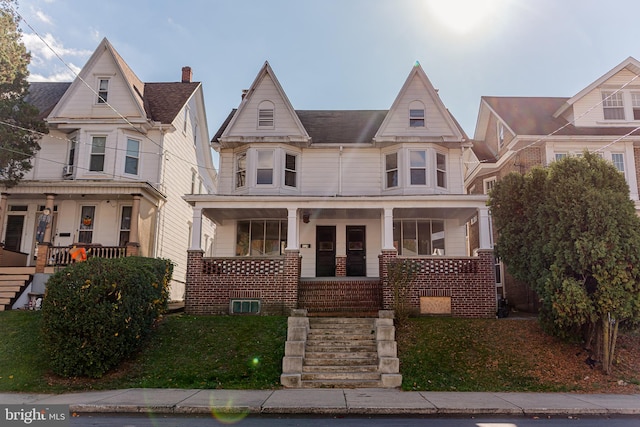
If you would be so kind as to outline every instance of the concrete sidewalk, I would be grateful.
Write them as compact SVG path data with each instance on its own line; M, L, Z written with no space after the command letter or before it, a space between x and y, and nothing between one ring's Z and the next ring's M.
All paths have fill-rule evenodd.
M0 404L61 404L68 405L71 413L151 413L174 414L235 413L258 414L316 414L349 415L445 415L449 416L492 415L526 416L541 415L640 415L640 395L545 393L489 393L467 392L408 392L384 389L294 389L272 390L196 390L174 389L126 389L120 390L74 393L55 395L0 393Z

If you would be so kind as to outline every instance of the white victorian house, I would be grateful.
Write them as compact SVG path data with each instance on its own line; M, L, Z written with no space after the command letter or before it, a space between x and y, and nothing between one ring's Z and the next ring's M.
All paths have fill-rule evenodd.
M233 110L211 141L220 158L218 185L216 195L190 195L184 198L193 205L194 232L189 255L189 273L186 292L186 311L192 313L256 313L285 312L293 308L306 308L310 311L370 311L389 307L393 301L386 268L393 259L411 260L418 267L410 300L415 309L424 312L445 312L460 316L495 316L495 288L486 196L464 194L463 156L472 144L445 106L420 65L414 66L389 110L295 110L269 64L265 63L250 88L244 92L239 107ZM206 219L216 223L216 235L212 256L205 256L200 227ZM468 253L467 222L478 222L481 244L476 253Z
M41 149L32 160L33 168L16 187L3 189L0 201L0 219L3 247L0 251L0 265L9 273L8 267L35 267L38 273L71 262L70 247L83 247L89 256L113 257L137 255L170 259L175 264L170 298L183 299L187 256L192 227L192 208L183 198L184 194L214 193L216 172L213 166L201 83L191 81L192 73L189 66L177 71L178 82L145 83L141 81L108 41L104 39L72 83L31 83L28 101L38 107L50 131L40 141ZM212 246L214 225L206 222L197 225L204 245ZM19 294L26 290L23 286L12 295L3 295L0 306L20 305ZM30 273L29 268L20 271Z

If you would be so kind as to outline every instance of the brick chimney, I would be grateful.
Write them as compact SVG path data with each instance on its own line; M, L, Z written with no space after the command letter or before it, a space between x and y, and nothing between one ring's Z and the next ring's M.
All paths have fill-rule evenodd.
M182 69L182 82L185 83L189 83L192 81L193 73L191 67L185 65Z

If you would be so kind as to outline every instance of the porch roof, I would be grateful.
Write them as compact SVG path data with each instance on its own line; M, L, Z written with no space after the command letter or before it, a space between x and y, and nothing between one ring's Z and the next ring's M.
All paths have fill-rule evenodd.
M225 220L259 218L287 218L289 209L298 209L298 214L307 213L314 219L348 219L381 218L382 209L393 209L393 216L398 219L424 217L447 219L457 219L463 222L467 221L481 209L486 209L487 195L459 195L381 196L343 196L339 197L311 196L296 197L280 196L258 196L200 195L188 195L183 198L195 208L201 208L204 216L218 223Z
M156 205L161 201L166 200L166 196L151 184L146 182L99 181L75 180L56 180L52 181L40 180L23 180L20 185L2 192L9 194L12 199L27 198L31 198L45 194L53 194L60 196L80 197L84 196L112 198L116 196L139 194Z

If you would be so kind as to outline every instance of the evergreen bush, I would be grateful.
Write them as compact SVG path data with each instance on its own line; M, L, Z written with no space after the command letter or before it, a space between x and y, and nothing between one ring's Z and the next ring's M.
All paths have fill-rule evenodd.
M115 259L91 258L87 261L74 264L52 275L48 282L42 306L43 324L42 330L44 347L48 354L53 372L59 375L70 377L77 376L100 377L140 348L141 343L152 330L155 322L165 312L168 301L168 286L172 273L172 265L169 260L134 257Z

